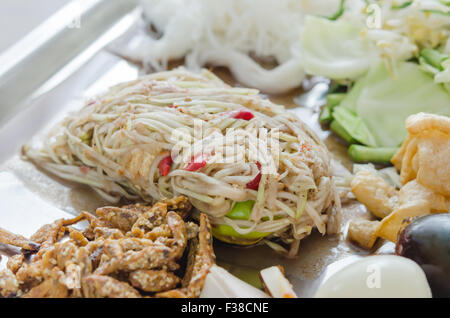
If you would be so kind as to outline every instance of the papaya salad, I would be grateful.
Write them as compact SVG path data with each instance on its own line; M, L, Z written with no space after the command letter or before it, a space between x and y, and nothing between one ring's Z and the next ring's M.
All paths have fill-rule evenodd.
M89 101L81 110L67 117L38 144L24 146L22 153L40 167L62 178L88 185L108 201L116 203L121 199L130 201L140 199L151 202L180 195L186 196L198 212L208 214L213 227L212 232L217 239L233 244L250 245L262 241L274 249L289 256L295 256L298 252L300 240L308 236L315 227L322 235L337 232L340 209L340 200L333 179L329 153L323 142L294 114L262 97L257 90L229 86L209 71L194 73L179 68L171 71L151 74L113 87L105 94Z

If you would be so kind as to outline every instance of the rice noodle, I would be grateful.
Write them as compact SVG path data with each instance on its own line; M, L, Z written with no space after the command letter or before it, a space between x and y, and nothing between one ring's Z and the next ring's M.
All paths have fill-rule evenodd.
M118 48L119 53L132 59L141 61L152 69L159 71L166 69L168 61L185 57L186 65L189 69L198 69L207 64L228 67L238 81L247 86L257 88L268 93L281 93L300 85L305 75L304 69L301 63L299 43L304 17L308 14L328 16L333 14L338 10L340 0L233 0L221 1L199 0L141 0L145 19L157 30L153 37L144 37L140 43L129 48ZM274 61L277 66L269 70L260 64L267 61Z

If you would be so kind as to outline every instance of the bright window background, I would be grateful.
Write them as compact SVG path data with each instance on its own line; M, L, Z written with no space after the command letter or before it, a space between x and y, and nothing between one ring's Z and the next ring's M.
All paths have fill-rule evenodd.
M0 0L0 54L5 50L23 37L41 23L66 4L70 2L70 0Z

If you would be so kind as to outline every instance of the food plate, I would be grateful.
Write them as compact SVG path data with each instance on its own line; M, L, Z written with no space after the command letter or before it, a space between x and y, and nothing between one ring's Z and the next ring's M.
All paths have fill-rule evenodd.
M139 65L125 59L114 53L118 47L129 46L146 31L142 30L141 12L135 1L80 1L80 7L74 8L72 4L64 8L0 58L0 65L4 66L0 74L1 123L0 130L0 142L2 149L0 156L0 182L5 191L0 191L0 224L6 229L24 235L28 235L50 219L65 217L69 214L75 215L81 211L94 212L96 208L107 204L89 188L58 179L43 172L27 161L22 160L20 153L21 146L44 132L67 113L79 109L88 98L115 84L136 78L145 72ZM280 264L285 268L286 274L299 297L312 297L318 285L326 273L327 264L368 253L348 243L343 234L349 219L356 216L367 218L371 217L363 205L356 202L343 205L340 235L323 237L317 232L301 241L299 255L293 259L286 259L264 245L244 248L232 246L216 241L214 245L218 263L237 276L255 285L259 285L258 271L263 268ZM323 139L335 158L350 169L351 165L345 146L336 137L321 129L318 123L319 108L324 102L324 95L328 88L328 82L321 78L313 78L305 82L304 87L282 95L268 96L273 102L284 105L302 119ZM25 193L30 199L29 204L14 206L6 203L13 198L18 199L17 193ZM221 68L213 68L213 72L230 84L235 84L227 71ZM50 214L44 215L41 205L48 206ZM68 48L69 39L79 46ZM25 47L31 48L18 55L19 50ZM28 226L18 228L19 223ZM16 214L11 217L11 208ZM78 19L80 24L72 23Z

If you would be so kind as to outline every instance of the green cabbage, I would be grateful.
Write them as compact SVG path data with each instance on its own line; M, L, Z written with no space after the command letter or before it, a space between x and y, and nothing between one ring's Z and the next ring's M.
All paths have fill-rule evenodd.
M347 79L355 79L364 74L372 63L378 59L376 52L368 41L361 36L361 29L351 23L339 20L334 21L324 18L312 16L306 18L301 40L303 64L307 73L315 75L322 75L336 80Z
M333 118L355 139L362 144L374 147L396 147L400 145L406 136L405 120L409 115L424 112L450 116L450 94L428 74L422 71L419 65L411 62L398 62L394 70L394 74L390 73L382 62L372 67L366 75L358 81L338 106L333 109Z

